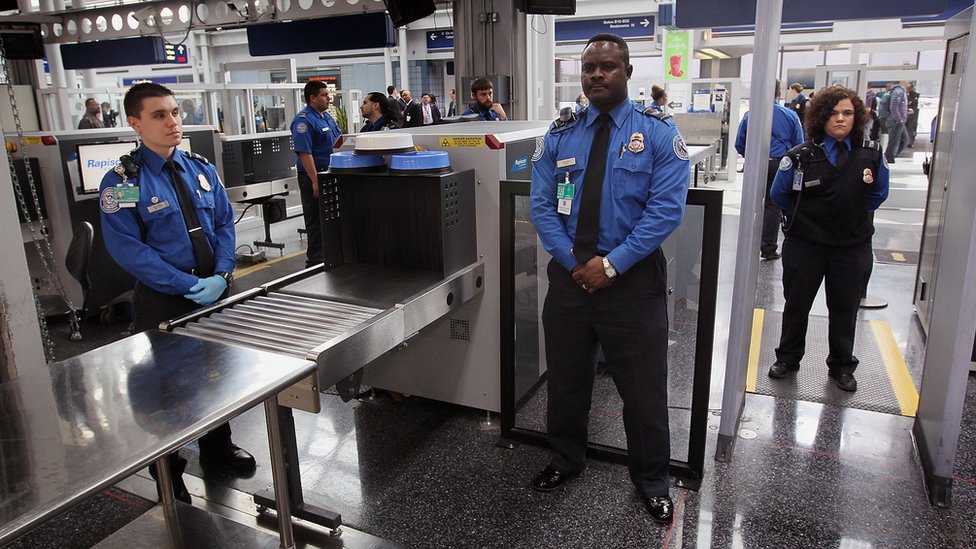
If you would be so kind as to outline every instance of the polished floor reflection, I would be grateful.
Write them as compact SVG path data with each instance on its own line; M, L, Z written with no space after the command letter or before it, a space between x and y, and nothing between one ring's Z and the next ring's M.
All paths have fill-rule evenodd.
M724 371L740 192L738 183L713 183L726 190L720 288L704 481L699 491L672 489L677 518L669 528L654 525L635 495L624 466L592 461L583 475L552 495L533 492L527 483L549 461L546 450L522 444L512 449L497 447L498 431L484 426L484 412L401 395L379 394L344 404L337 396L323 395L323 412L317 415L295 412L306 501L340 512L350 531L344 538L315 546L378 547L386 543L408 547L537 548L561 547L664 548L962 548L976 546L976 400L968 399L950 509L929 506L911 436L912 418L761 395L747 394L740 435L730 464L713 461ZM233 422L236 442L255 453L260 467L253 479L204 478L193 445L183 450L191 462L188 472L206 481L189 483L197 504L222 507L249 517L255 513L244 494L265 488L271 483L262 411L253 409ZM915 265L877 264L868 291L890 301L888 308L861 313L864 320L882 319L889 323L917 387L925 344L910 304ZM900 250L918 249L921 210L879 210L874 248ZM783 310L780 261L762 262L757 306L774 311ZM923 187L918 154L912 164L907 155L892 167L896 185ZM826 314L821 297L812 314ZM976 380L970 378L968 393L976 393ZM48 546L69 547L69 539Z

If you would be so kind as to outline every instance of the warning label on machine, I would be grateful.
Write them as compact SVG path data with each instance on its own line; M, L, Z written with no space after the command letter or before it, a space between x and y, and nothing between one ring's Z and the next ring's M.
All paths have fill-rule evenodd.
M440 139L440 147L481 147L485 146L485 140L484 136L445 136Z

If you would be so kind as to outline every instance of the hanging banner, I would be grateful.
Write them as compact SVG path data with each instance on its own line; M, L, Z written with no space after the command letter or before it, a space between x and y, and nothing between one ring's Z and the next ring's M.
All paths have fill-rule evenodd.
M680 31L666 30L664 34L664 53L663 57L664 65L664 81L682 81L690 79L691 39L691 33L688 31Z

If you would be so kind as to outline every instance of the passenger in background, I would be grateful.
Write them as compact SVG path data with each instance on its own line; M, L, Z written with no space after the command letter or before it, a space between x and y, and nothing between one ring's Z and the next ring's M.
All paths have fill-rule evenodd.
M85 113L79 122L78 129L88 129L101 128L105 127L101 117L101 109L99 104L95 98L88 98L85 103Z
M422 106L420 101L413 99L410 90L402 90L400 93L402 101L404 105L404 122L402 127L418 127L424 125L424 115Z
M906 128L909 138L907 147L913 149L918 127L919 106L920 94L915 89L913 84L908 83L906 88L908 105L908 116L906 122Z
M365 96L360 108L362 115L367 121L361 129L362 132L381 131L395 129L399 129L400 125L392 113L389 105L391 102L385 95L380 92L370 92Z
M422 115L423 125L430 125L439 124L441 120L441 114L439 109L436 104L434 96L428 93L423 93L421 100Z
M801 122L803 121L808 102L808 98L803 94L804 88L802 84L797 82L791 85L790 88L796 95L791 101L790 108L794 111Z
M652 109L659 112L666 112L666 108L668 100L666 91L661 87L655 84L651 86Z
M130 88L123 100L129 126L138 134L141 143L136 151L123 157L117 167L106 174L101 183L100 218L106 248L116 262L137 279L132 301L135 332L155 329L163 322L211 304L227 294L236 262L234 212L215 168L204 157L177 149L183 136L180 110L172 91L156 83L141 83ZM201 465L227 467L240 476L254 475L255 459L232 442L230 426L226 422L199 439ZM187 462L175 451L168 458L176 498L189 504L191 499L181 477ZM155 479L155 467L149 470Z
M587 429L596 365L596 349L601 346L611 375L622 399L630 478L648 514L658 523L671 524L674 506L669 493L668 347L667 262L660 246L682 221L689 180L689 155L673 120L628 99L628 82L633 70L626 41L613 34L596 34L583 49L581 85L591 105L576 118L555 120L534 155L530 197L532 218L545 249L553 257L547 268L549 284L542 315L548 371L547 436L554 455L532 482L533 489L548 493L585 470Z
M403 127L404 121L404 105L401 101L401 99L394 86L391 85L387 87L388 100L388 104L391 114L396 120L400 128Z
M803 142L803 131L801 122L795 110L779 104L780 90L780 81L776 79L770 142L770 146L765 185L765 193L760 252L763 260L774 260L780 258L778 250L778 237L781 215L780 208L770 199L770 190L781 159L785 156L787 151ZM739 154L744 156L748 129L749 111L744 116L739 126L734 146Z
M450 100L446 116L452 117L457 115L457 109L455 89L451 89L449 93Z
M103 127L116 127L117 125L118 112L113 110L109 102L101 102L101 114Z
M306 268L323 262L324 257L319 209L320 185L318 173L328 170L334 143L341 136L341 132L332 116L327 112L331 99L325 82L312 80L306 83L303 93L307 106L297 114L291 125L291 129L297 160L298 180L308 241Z
M881 138L883 148L888 138L888 118L890 114L890 93L893 87L891 83L887 83L885 88L877 96L876 102L880 126Z
M872 110L866 103L865 107L867 118L864 133L871 141L880 142L880 124L878 116L875 110Z
M864 145L864 128L868 112L855 91L839 86L832 86L819 91L810 104L805 123L808 140L790 150L782 160L771 191L772 198L785 214L783 256L783 281L785 302L781 336L769 377L779 379L794 375L805 353L805 340L810 310L820 287L824 282L828 314L828 376L842 391L855 392L858 385L853 374L859 362L853 352L859 305L872 270L873 256L871 242L874 231L873 213L888 196L889 173L878 144Z
M900 155L908 145L909 139L906 123L910 113L906 88L908 82L900 82L891 89L889 96L889 113L887 121L888 141L885 151L885 156L888 163L894 163L896 157Z
M205 120L202 108L197 106L194 99L188 98L182 101L181 106L184 114L183 117L183 125L197 125L204 124Z
M483 78L478 78L471 83L471 98L476 102L462 114L466 115L471 114L478 114L482 120L488 121L499 120L504 121L508 119L503 107L500 104L493 101L493 85L490 80Z
M583 110L588 107L589 103L588 99L586 98L585 94L581 93L577 98L575 102L575 112L578 114Z

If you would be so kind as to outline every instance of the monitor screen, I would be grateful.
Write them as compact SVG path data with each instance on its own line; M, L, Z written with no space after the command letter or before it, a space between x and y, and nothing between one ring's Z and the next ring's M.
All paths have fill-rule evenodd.
M106 173L117 165L120 157L128 153L138 145L134 142L120 142L85 144L79 144L77 150L78 162L81 178L81 192L86 194L97 193L101 182Z
M121 142L86 144L78 144L78 162L81 178L81 187L79 191L83 194L97 193L104 175L116 166L120 157L128 153L138 146L137 142L126 141ZM191 152L190 138L184 137L178 146L182 151Z

